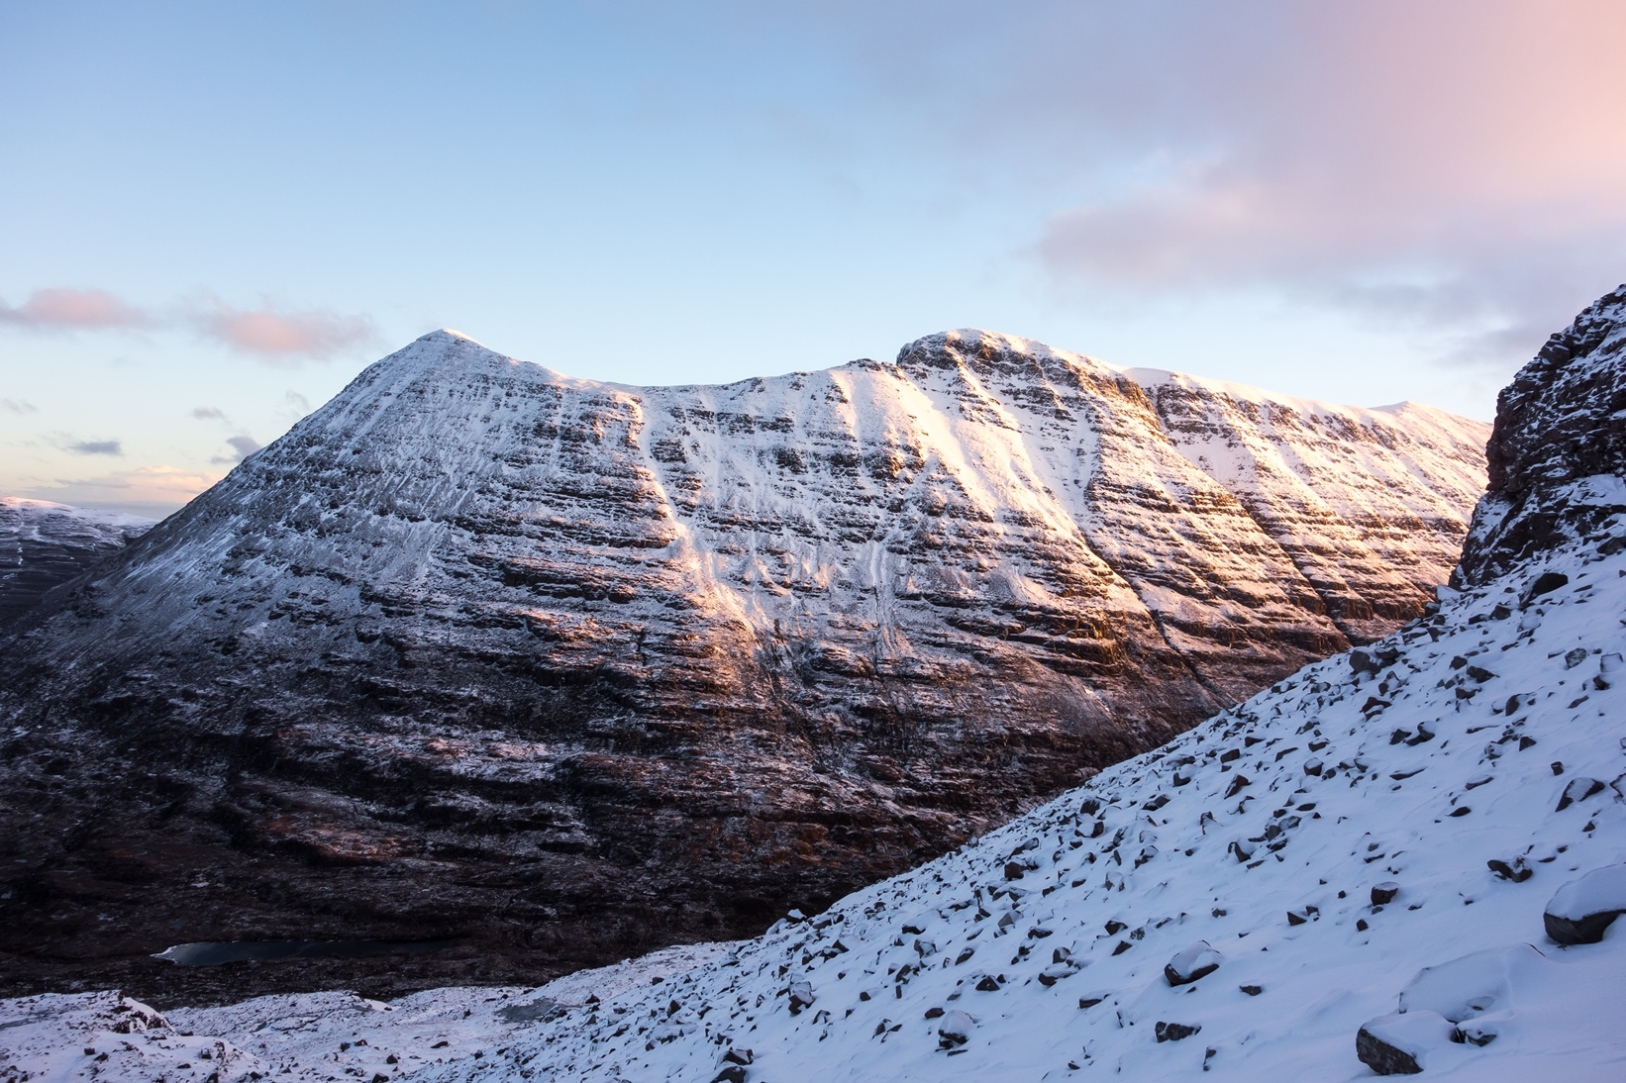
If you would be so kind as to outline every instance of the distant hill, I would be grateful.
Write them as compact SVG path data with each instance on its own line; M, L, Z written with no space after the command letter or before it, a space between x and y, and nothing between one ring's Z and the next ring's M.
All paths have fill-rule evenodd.
M90 568L151 528L153 521L135 516L76 508L51 502L15 497L0 497L0 627L34 606L47 591Z

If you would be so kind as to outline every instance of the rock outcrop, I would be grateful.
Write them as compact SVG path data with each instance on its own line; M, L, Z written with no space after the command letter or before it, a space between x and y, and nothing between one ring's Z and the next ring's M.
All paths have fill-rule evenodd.
M1607 545L1621 545L1606 531L1610 520L1626 511L1626 299L1625 284L1586 308L1567 329L1555 334L1499 395L1496 423L1487 449L1489 476L1486 498L1478 505L1454 584L1478 585L1558 546L1586 537Z
M756 933L790 905L814 906L938 853L1319 658L1418 616L1450 568L1481 480L1483 426L1423 408L1342 409L1164 373L1132 373L1004 335L958 331L913 342L893 364L870 362L719 387L633 388L572 379L441 331L370 367L340 395L179 513L17 624L3 646L0 776L0 968L18 992L78 977L164 998L345 982L385 992L452 981L529 980L676 941ZM203 973L145 960L168 945L223 940L443 940L465 944L447 951Z

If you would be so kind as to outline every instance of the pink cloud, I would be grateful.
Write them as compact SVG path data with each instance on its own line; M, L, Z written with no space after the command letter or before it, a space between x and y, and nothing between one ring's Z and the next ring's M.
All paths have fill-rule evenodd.
M258 309L237 309L215 298L194 307L190 314L190 322L207 337L275 363L293 363L306 358L321 359L376 341L377 329L371 318L363 315L344 315L323 310L279 311L266 302Z
M34 291L22 305L13 308L0 301L0 323L8 323L38 330L96 330L141 328L154 322L147 313L104 290L90 289L49 288Z
M252 309L239 309L207 293L201 299L156 312L140 308L107 291L96 289L47 288L34 291L21 306L11 307L0 301L0 323L35 331L124 331L186 327L205 337L274 364L295 364L304 359L324 359L345 351L374 344L378 338L377 328L370 316L337 313L322 309L280 310L267 301Z
M1263 285L1380 318L1461 331L1463 356L1535 335L1626 274L1626 141L1609 137L1626 117L1626 68L1614 53L1626 34L1626 6L1602 0L1547 5L1505 0L1419 4L1374 0L1360 4L1273 4L1192 10L1193 18L1165 22L1159 56L1142 71L1108 54L1087 83L1104 98L1075 101L1074 124L1110 133L1120 147L1139 144L1145 166L1131 181L1109 185L1049 219L1037 250L1057 280L1147 292ZM1095 120L1102 101L1123 102L1139 126Z

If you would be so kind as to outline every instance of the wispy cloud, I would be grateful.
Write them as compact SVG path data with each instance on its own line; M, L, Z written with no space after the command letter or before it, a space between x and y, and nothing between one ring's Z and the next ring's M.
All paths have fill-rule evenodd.
M254 452L260 449L262 445L250 436L245 434L228 437L225 442L233 449L233 454L228 456L218 456L211 459L213 464L227 464L234 465L241 462Z
M175 511L221 479L219 474L184 470L166 465L154 465L84 478L61 478L26 490L22 495L83 507L98 508L161 518Z
M149 314L104 290L95 289L48 288L34 291L22 305L12 307L0 300L0 324L8 324L41 331L133 329L147 327L154 322Z
M19 415L27 415L39 412L36 407L25 400L16 400L8 398L0 398L0 408L7 412Z
M187 316L194 328L207 337L271 363L295 363L307 359L323 359L376 341L379 333L372 319L364 315L348 315L315 309L279 311L266 302L256 309L238 309L213 298L194 305Z
M0 325L37 332L186 330L272 365L295 365L307 360L321 360L378 343L379 335L375 322L368 315L340 313L320 308L285 308L264 299L258 307L241 309L209 293L165 308L143 308L101 289L48 288L34 291L23 304L13 307L0 300Z
M225 413L221 410L215 407L196 407L191 412L191 416L196 419L201 420L219 420L224 421L226 417Z
M70 442L64 445L65 449L79 455L122 456L123 452L121 441L116 440L95 440Z

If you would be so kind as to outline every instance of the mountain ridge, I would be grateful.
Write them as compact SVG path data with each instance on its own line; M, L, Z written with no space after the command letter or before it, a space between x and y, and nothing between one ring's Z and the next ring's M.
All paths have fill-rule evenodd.
M998 335L944 333L907 344L900 359L714 386L633 389L570 378L437 332L363 371L342 393L119 556L30 616L7 642L5 802L19 824L3 855L16 898L35 898L0 942L18 973L50 971L37 948L115 955L126 970L173 941L275 937L293 926L333 937L440 938L480 928L481 958L511 974L580 965L675 940L759 927L789 899L812 905L931 855L1324 655L1420 614L1452 563L1484 468L1473 422L1447 432L1378 413L1250 399L1197 384L1143 386L1090 359ZM601 883L622 894L615 921L603 920ZM130 920L109 928L96 919L113 897ZM1238 496L1208 471L1232 469Z

